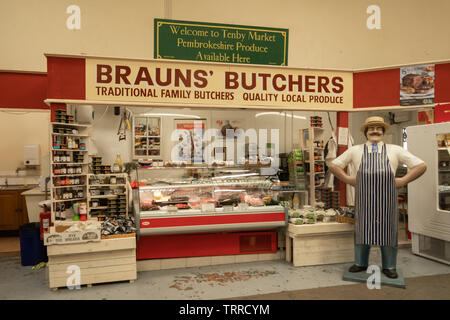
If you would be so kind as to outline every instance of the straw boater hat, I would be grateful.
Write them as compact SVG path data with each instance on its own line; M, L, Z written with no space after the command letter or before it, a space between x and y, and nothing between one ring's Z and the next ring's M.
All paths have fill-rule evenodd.
M365 121L365 122L361 127L361 131L364 132L367 127L372 126L383 126L386 132L389 128L389 124L385 123L383 118L378 116L371 116L373 117L368 117Z

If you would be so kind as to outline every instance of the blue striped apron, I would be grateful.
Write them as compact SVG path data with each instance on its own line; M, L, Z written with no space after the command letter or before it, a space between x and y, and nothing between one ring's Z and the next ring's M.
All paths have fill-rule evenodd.
M364 151L359 169L357 173L355 193L355 235L356 244L361 244L379 246L397 246L398 242L398 218L397 199L398 195L395 180L395 176L390 166L385 144L383 145L381 154L377 152L368 153L367 144L364 144Z

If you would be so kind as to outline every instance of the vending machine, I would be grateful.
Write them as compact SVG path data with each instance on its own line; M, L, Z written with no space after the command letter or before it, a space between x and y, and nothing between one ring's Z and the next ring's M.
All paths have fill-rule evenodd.
M412 234L412 253L439 261L450 265L450 122L435 124L415 126L406 128L407 136L407 149L413 154L425 161L427 169L422 177L408 185L408 208L409 228Z

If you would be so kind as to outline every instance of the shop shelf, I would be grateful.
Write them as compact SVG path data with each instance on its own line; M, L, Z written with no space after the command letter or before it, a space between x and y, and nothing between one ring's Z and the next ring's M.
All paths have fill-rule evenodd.
M80 176L85 176L88 174L69 174L61 175L53 174L53 177L65 177Z
M110 198L116 198L119 196L115 195L99 195L95 196L89 196L89 198L94 199Z
M92 126L89 124L85 124L69 123L53 122L50 123L53 125L57 126L61 126L78 127L83 127L87 128Z
M88 152L88 150L74 149L56 149L52 148L52 151L58 151L73 152Z
M123 172L119 173L112 173L98 174L90 173L86 175L93 176L120 176L125 177L125 173L121 173Z
M88 186L93 187L112 187L110 186L114 187L118 186L120 187L124 187L127 185L125 184L91 184Z
M87 165L90 163L86 162L79 163L75 162L53 162L50 164L55 165Z
M84 184L82 185L74 185L58 186L54 186L51 188L76 188L85 187L86 185Z
M85 138L90 136L88 135L72 134L69 134L55 133L53 131L52 135L57 136L65 136L76 137L80 137Z
M315 150L324 150L324 148L318 147L314 147ZM305 148L307 149L303 149L304 152L309 152L309 148Z
M87 198L85 197L83 198L76 198L61 200L53 200L53 202L59 202L57 203L66 202L75 201L86 200Z

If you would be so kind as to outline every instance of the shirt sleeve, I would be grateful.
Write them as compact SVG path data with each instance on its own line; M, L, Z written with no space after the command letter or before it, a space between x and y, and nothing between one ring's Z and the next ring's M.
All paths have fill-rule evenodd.
M355 149L355 147L352 147L348 149L338 157L331 162L343 169L347 167L347 166L352 160L352 156Z
M425 162L408 151L400 147L398 149L398 157L399 163L404 164L410 169L420 164L421 164Z

